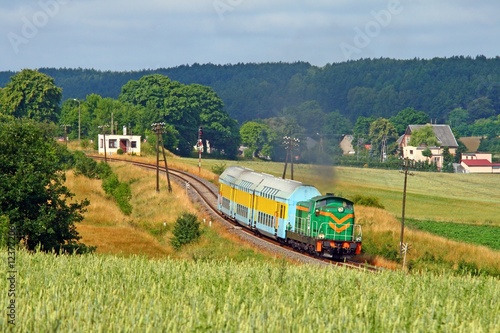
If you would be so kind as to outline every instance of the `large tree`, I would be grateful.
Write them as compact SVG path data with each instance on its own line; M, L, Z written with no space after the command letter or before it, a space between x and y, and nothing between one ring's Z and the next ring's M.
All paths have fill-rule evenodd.
M136 81L130 81L123 86L120 101L142 106L146 108L145 116L156 121L162 121L174 127L178 134L177 139L178 144L175 148L171 146L167 148L174 149L185 156L190 153L197 140L199 126L206 128L203 139L208 140L220 151L224 150L227 155L234 156L237 150L238 134L236 123L230 119L219 96L211 88L197 84L185 85L158 74L147 75Z
M39 244L44 251L78 251L86 248L84 244L77 243L80 238L74 224L83 220L83 214L89 202L85 200L78 202L72 199L74 195L64 186L65 177L64 166L69 154L64 145L57 144L53 138L55 127L25 119L11 121L0 121L0 216L7 216L10 222L15 227L19 242L22 241L29 250L34 250Z
M62 95L62 89L55 85L54 79L45 74L39 72L35 70L26 69L14 75L13 75L3 90L0 103L3 113L9 114L19 118L25 117L39 121L49 121L56 122L59 111L59 105Z
M253 157L262 156L272 156L272 151L273 143L276 138L276 133L266 124L261 123L252 121L249 121L242 125L240 129L240 133L242 144L247 145L252 154Z
M414 146L425 145L431 147L435 147L439 145L438 139L437 138L431 125L428 125L412 132L411 137L409 144L410 146Z
M389 154L393 152L396 148L394 143L398 137L396 130L393 125L388 119L382 118L378 118L370 124L369 139L371 143L373 151L375 155L381 156L382 148L385 143L385 152Z
M391 123L393 124L398 134L401 135L404 133L408 125L419 125L429 123L430 117L423 111L418 111L413 108L409 107L404 109L399 112L394 116L390 118Z

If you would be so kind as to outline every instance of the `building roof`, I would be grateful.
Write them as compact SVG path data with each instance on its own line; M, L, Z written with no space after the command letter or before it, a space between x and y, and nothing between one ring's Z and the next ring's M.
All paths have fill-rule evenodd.
M490 167L494 165L488 160L484 159L473 159L469 160L465 159L460 161L470 167Z
M458 147L458 144L449 125L428 124L426 125L409 125L406 131L406 134L410 134L414 131L422 128L426 126L432 126L434 133L436 136L441 147Z

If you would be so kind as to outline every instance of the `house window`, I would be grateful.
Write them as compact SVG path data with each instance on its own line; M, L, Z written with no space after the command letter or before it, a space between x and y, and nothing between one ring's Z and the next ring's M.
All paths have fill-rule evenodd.
M100 148L103 148L103 139L101 139L100 142Z
M115 139L110 139L109 142L109 148L117 148L117 140Z
M413 150L409 150L409 153L412 155L413 154Z
M135 141L131 141L131 148L137 148L137 142Z

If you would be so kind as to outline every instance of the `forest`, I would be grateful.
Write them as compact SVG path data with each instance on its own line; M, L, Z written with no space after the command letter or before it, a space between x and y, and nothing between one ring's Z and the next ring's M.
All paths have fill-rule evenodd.
M89 69L43 68L38 70L54 79L55 85L62 88L62 102L75 99L84 100L90 95L114 99L120 98L124 86L130 81L136 81L145 76L158 74L185 85L197 84L211 88L222 102L223 110L241 126L250 121L253 132L257 130L265 134L258 149L271 152L283 135L294 135L304 141L311 138L318 142L326 138L336 141L346 134L354 133L355 138L369 139L369 124L375 120L381 118L390 120L396 130L395 136L401 135L410 120L420 123L442 123L449 124L457 136L483 136L482 149L494 152L500 151L500 143L497 137L500 132L500 57L488 58L483 56L471 57L458 56L446 58L399 60L384 58L359 60L328 64L322 67L313 66L306 62L286 63L244 63L222 65L208 64L183 65L171 68L147 69L141 71L115 72ZM14 72L0 72L0 88L7 84ZM416 119L407 118L400 119L402 114L412 113ZM274 148L274 156L280 155Z
M104 97L118 98L122 86L131 80L138 80L144 75L161 74L184 84L196 83L210 87L221 97L230 116L240 122L257 118L268 118L278 116L285 108L298 106L306 101L316 101L325 112L337 111L354 123L359 116L369 116L389 118L408 106L426 112L434 122L443 123L448 121L449 112L456 108L469 110L469 122L500 114L500 57L492 58L478 56L474 58L466 57L403 60L387 59L366 59L328 64L323 67L317 67L305 62L288 63L232 64L225 65L203 64L183 65L171 68L124 72L99 71L91 69L41 68L40 71L54 78L55 84L63 89L63 100L70 98L84 99L88 95L94 93ZM0 72L0 87L5 85L14 72Z

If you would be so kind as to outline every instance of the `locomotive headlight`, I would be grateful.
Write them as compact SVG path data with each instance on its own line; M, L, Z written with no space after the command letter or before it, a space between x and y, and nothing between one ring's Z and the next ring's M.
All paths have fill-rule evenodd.
M344 211L344 207L339 207L338 210L339 213L343 213Z
M318 235L319 239L324 239L325 237L326 236L322 233L321 233Z

